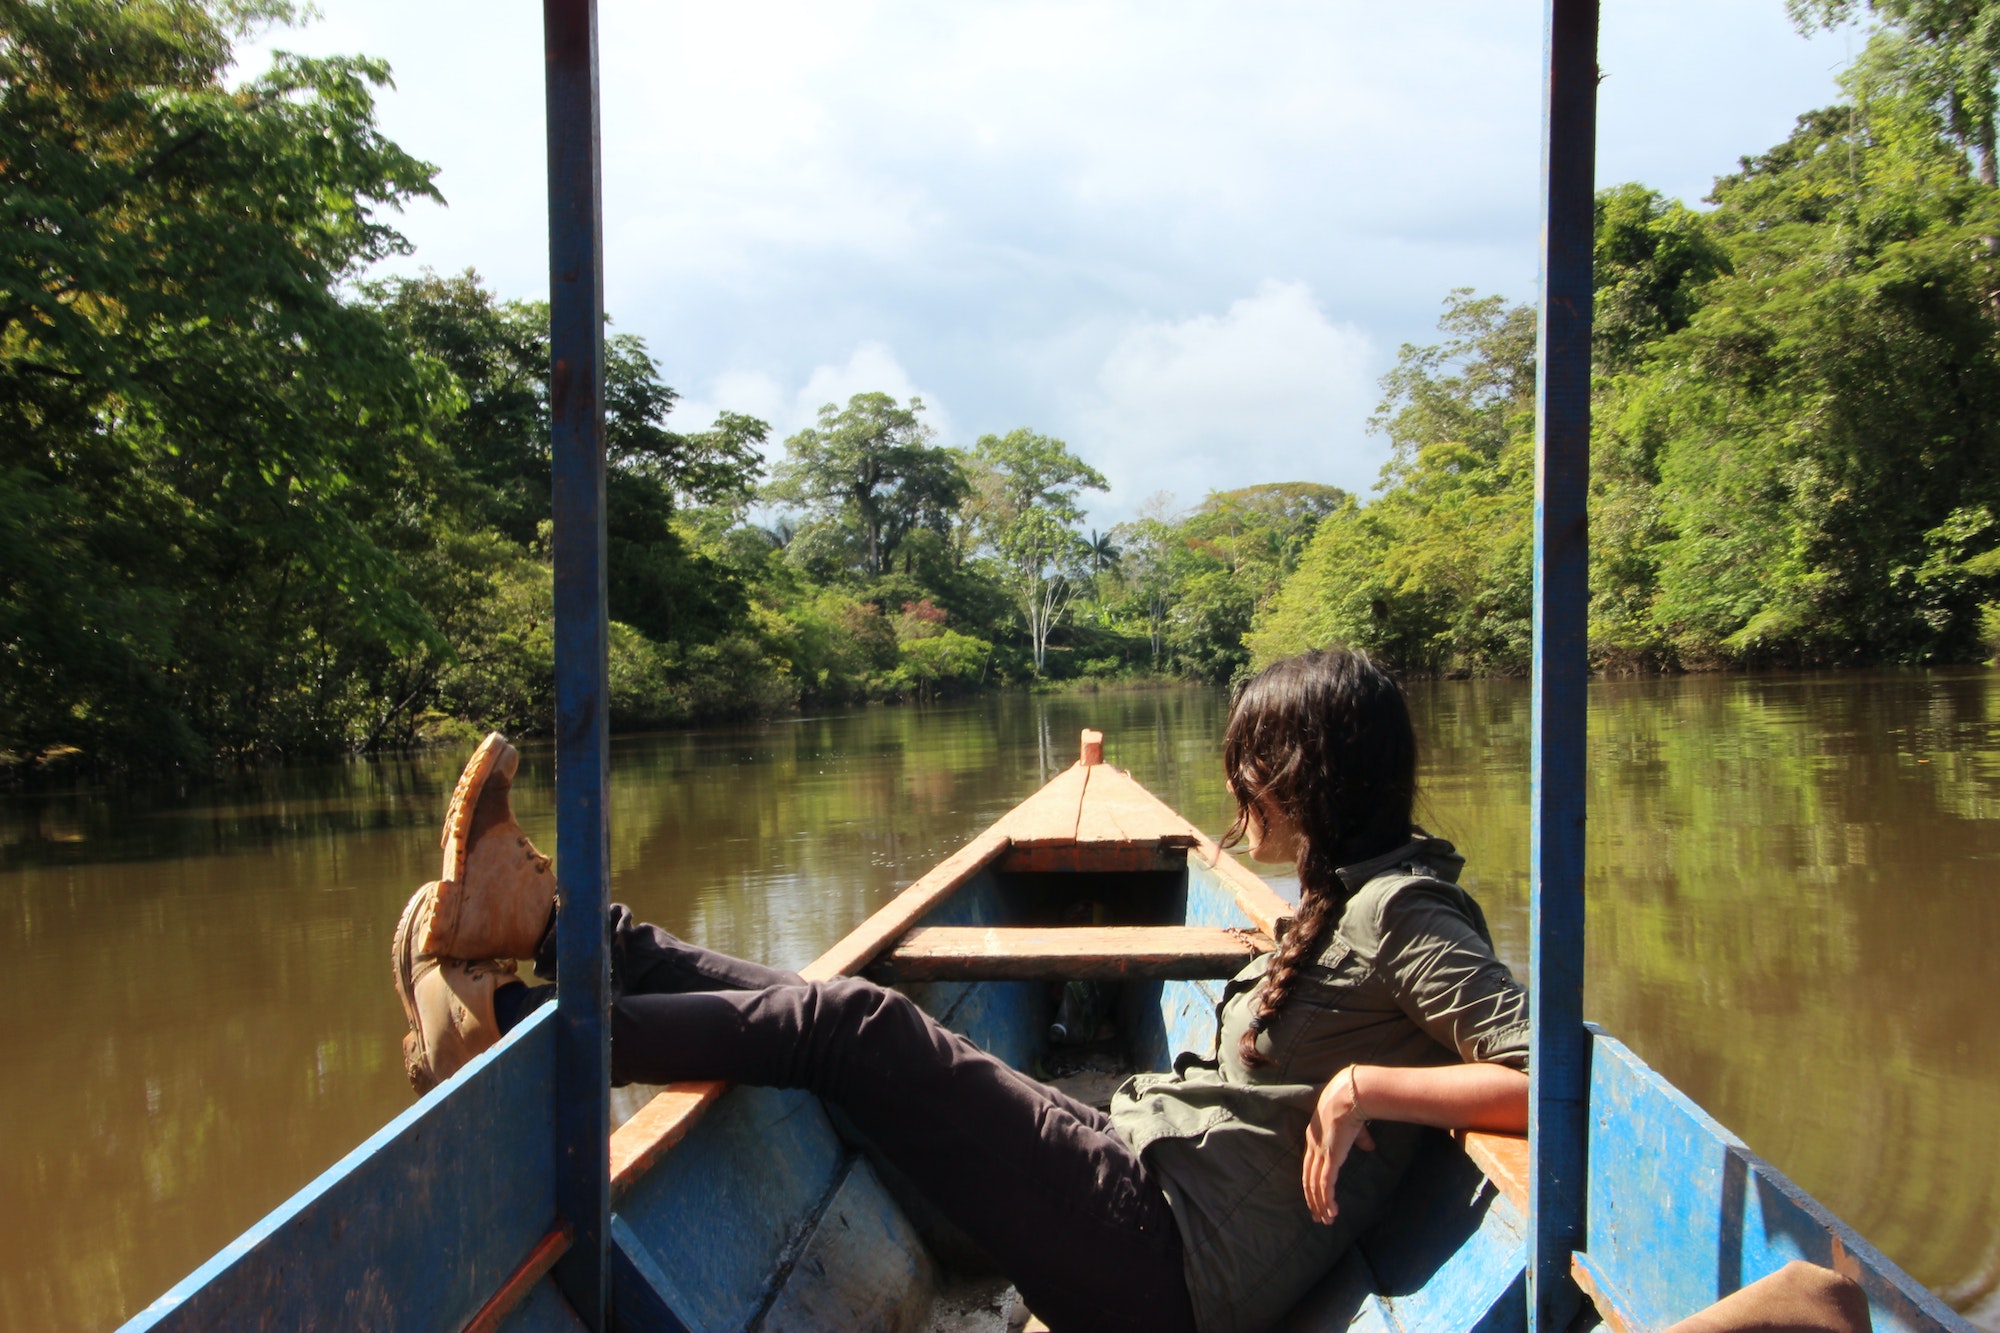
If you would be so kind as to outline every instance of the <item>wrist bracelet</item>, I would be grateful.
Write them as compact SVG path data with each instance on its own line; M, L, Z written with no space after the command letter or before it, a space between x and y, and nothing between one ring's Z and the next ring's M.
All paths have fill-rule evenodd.
M1354 1112L1360 1117L1363 1126L1367 1126L1370 1122L1369 1118L1361 1112L1361 1106L1358 1088L1358 1065L1351 1064L1347 1067L1349 1075L1351 1100Z

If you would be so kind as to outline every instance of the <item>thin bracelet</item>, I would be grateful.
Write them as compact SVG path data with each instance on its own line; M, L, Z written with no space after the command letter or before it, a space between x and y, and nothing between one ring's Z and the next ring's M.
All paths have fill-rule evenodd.
M1350 1093L1354 1110L1359 1115L1361 1108L1358 1087L1358 1065L1351 1064L1347 1067L1350 1077ZM1361 1122L1364 1127L1368 1126L1372 1121L1364 1115L1360 1115Z

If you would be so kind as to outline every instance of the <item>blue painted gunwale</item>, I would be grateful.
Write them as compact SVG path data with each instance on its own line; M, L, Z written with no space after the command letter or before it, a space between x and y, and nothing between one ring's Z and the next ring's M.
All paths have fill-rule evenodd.
M1587 1262L1601 1294L1633 1329L1663 1328L1796 1258L1834 1269L1858 1280L1868 1295L1875 1333L1903 1333L1942 1329L1973 1333L1966 1321L1731 1133L1616 1039L1593 1027L1590 1102L1593 1151L1589 1164Z
M552 1120L555 1107L553 1010L545 1009L400 1115L224 1248L125 1325L127 1333L217 1329L270 1330L337 1327L424 1331L461 1328L551 1228L555 1214Z

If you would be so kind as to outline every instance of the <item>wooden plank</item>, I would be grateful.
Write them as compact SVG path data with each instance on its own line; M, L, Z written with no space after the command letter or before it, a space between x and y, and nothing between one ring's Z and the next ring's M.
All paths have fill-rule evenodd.
M395 1119L143 1311L125 1327L129 1330L259 1330L330 1327L426 1331L463 1327L546 1234L555 1215L555 1141L550 1129L555 1093L555 1008L540 1009L489 1051Z
M1468 1155L1494 1185L1525 1215L1528 1209L1531 1174L1529 1146L1524 1135L1458 1130L1453 1134Z
M557 1144L557 1209L574 1232L574 1244L560 1257L555 1280L586 1327L603 1328L607 1303L608 1157L611 993L605 913L609 904L610 846L605 392L597 0L544 0L549 266L549 385L552 529L556 847L562 886L556 922L558 1009L554 1058L561 1095L552 1109L552 1127Z
M1054 874L1080 873L1181 872L1186 866L1187 848L1156 843L1078 843L1010 847L992 866L997 871L1009 873Z
M1201 835L1188 821L1122 770L1101 764L1085 768L1086 784L1080 802L1074 837L1078 843L1131 843L1193 846Z
M1177 926L976 927L932 926L911 931L868 970L868 975L882 981L1095 979L1100 980L1230 978L1258 954L1273 947L1268 937L1241 929Z
M463 1333L496 1333L512 1312L527 1298L535 1284L547 1274L572 1243L574 1233L565 1225L559 1225L544 1236L529 1253L522 1263L466 1325Z
M1585 1252L1601 1282L1609 1286L1634 1328L1665 1328L1796 1258L1831 1268L1859 1281L1868 1298L1875 1333L1972 1333L1968 1323L1649 1068L1622 1044L1598 1032L1590 1060L1590 1148L1587 1183Z
M611 1190L614 1201L622 1197L629 1187L655 1165L663 1154L679 1143L731 1085L721 1081L685 1082L668 1086L611 1134Z
M1077 764L1065 770L999 820L991 831L1002 832L1018 845L1067 844L1075 841L1079 811L1091 769Z
M1613 1333L1649 1333L1646 1329L1633 1323L1614 1285L1583 1252L1572 1254L1571 1278L1597 1310L1603 1325Z

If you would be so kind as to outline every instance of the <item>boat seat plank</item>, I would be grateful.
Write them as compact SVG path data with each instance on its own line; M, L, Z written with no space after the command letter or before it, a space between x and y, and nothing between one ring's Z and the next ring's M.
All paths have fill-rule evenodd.
M1273 948L1268 936L1238 928L1171 926L1081 926L1073 927L928 927L909 932L866 973L877 981L1076 980L1138 980L1220 978L1232 976L1256 956Z
M1529 1186L1532 1175L1527 1137L1523 1135L1461 1130L1453 1133L1467 1154L1501 1193L1525 1215L1529 1212Z

